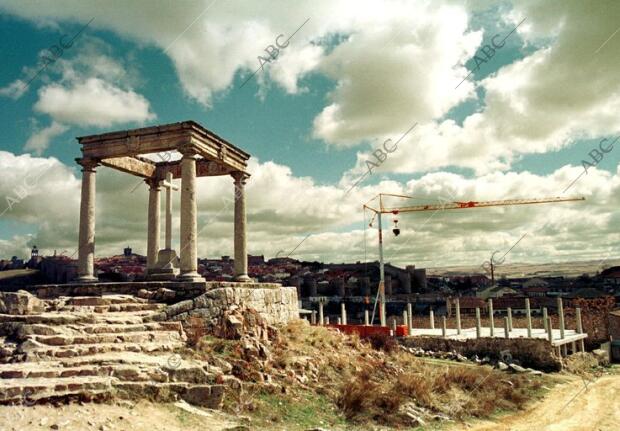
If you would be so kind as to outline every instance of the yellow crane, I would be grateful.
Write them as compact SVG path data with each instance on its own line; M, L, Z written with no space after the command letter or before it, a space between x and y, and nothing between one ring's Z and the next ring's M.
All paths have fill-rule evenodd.
M397 215L401 213L460 209L481 208L498 206L521 205L564 202L579 201L584 201L586 197L576 197L568 198L556 197L525 199L517 199L486 201L461 201L447 202L440 204L426 204L410 206L396 207L388 207L384 206L383 198L386 196L409 199L415 199L414 197L403 195L381 193L363 205L363 211L368 210L373 211L374 215L370 222L371 228L375 216L378 220L379 257L380 267L380 281L377 295L380 301L380 308L379 310L381 326L386 326L385 292L384 277L383 243L382 224L382 214L390 214ZM400 230L396 223L393 229L394 235L399 236ZM368 204L378 199L379 203L378 208L373 207Z

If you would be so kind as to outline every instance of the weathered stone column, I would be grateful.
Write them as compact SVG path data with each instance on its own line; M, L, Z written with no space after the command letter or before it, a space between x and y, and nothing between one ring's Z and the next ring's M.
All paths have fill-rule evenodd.
M180 254L181 266L180 271L179 280L184 281L205 281L197 272L197 213L196 190L196 163L197 155L190 149L183 149L183 155L181 163L181 175L182 179L181 192L181 199Z
M156 267L158 254L160 247L160 189L159 182L155 179L150 179L145 181L149 186L148 218L147 239L147 273Z
M430 327L431 329L435 329L435 322L434 313L433 309L430 309L429 320L430 318Z
M478 340L481 336L481 319L480 308L478 307L477 306L475 310L476 322L476 337Z
M78 272L77 282L95 282L99 280L94 274L95 229L96 174L95 169L98 165L97 161L88 159L81 159L77 162L82 166L82 180L79 231Z
M247 282L251 280L247 273L248 272L247 253L246 222L247 223L245 203L245 186L248 175L242 172L236 172L232 174L234 181L235 190L234 199L234 272L235 280L241 282Z

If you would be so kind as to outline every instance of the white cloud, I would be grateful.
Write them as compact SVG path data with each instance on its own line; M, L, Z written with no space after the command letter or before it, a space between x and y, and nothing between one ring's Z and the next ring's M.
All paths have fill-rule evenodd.
M68 87L57 84L52 84L41 89L39 93L39 99L34 107L36 111L50 115L54 119L63 123L104 127L119 123L136 122L141 123L145 121L154 119L155 115L149 111L149 102L142 96L130 90L123 90L108 83L98 78L90 78L83 82L78 82Z
M37 155L41 155L49 146L51 140L68 130L68 127L54 121L51 125L36 132L29 138L24 147L24 151L33 151Z
M15 100L19 99L27 90L27 83L20 79L18 79L4 87L0 88L0 95L2 96L9 97Z
M380 191L415 196L415 201L387 200L385 205L427 203L441 204L442 200L487 200L557 196L581 173L583 168L567 166L545 176L528 173L493 173L474 179L443 172L432 173L406 183L385 181L377 185L360 185L347 195L342 187L317 185L311 178L293 176L289 168L272 162L260 163L255 160L250 168L253 174L247 184L248 246L250 252L272 256L282 249L287 255L303 240L293 257L337 262L363 260L365 251L361 205ZM432 266L461 263L480 264L495 250L507 251L525 232L529 234L507 255L507 262L522 262L589 259L601 254L619 255L616 208L620 205L620 165L614 174L593 168L580 178L566 195L587 197L585 202L399 214L398 218L402 232L398 239L386 234L386 259L394 263ZM79 210L80 180L77 172L55 160L0 152L0 169L6 173L0 187L4 212L1 217L35 225L29 245L35 244L46 253L65 250L71 255L76 249ZM131 193L137 179L100 166L97 170L97 256L117 254L127 245L144 254L146 241L147 187L141 186ZM233 222L232 211L233 181L228 177L205 177L198 180L198 200L199 256L232 255ZM173 245L178 251L179 213L179 193L173 196L174 210ZM366 257L376 260L376 230L366 231ZM15 254L11 236L0 241L0 257ZM392 217L386 217L384 226L389 230Z

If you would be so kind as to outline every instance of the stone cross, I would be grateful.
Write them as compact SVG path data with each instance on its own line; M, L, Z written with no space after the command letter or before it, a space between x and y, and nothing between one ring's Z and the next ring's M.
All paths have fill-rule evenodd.
M166 189L166 209L165 216L166 214L165 223L165 249L170 250L172 249L171 245L172 229L172 209L171 190L179 190L179 187L172 183L173 178L173 174L171 172L167 172L165 180L160 181L160 186Z

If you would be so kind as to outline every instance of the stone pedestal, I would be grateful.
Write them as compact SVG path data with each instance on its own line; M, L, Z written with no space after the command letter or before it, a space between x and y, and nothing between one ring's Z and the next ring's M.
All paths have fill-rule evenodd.
M158 253L156 266L147 273L150 280L175 280L180 271L178 265L179 260L174 250L168 249L161 249Z

